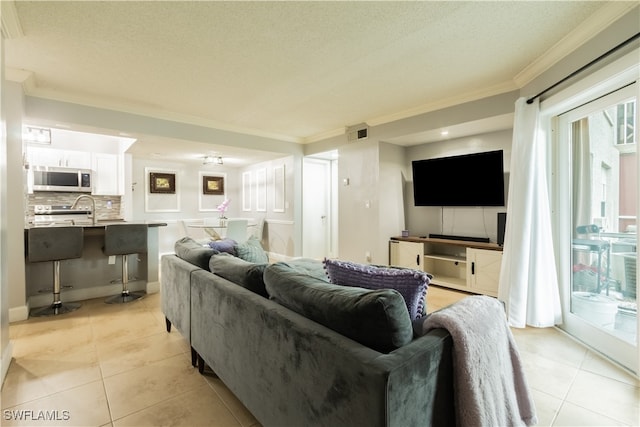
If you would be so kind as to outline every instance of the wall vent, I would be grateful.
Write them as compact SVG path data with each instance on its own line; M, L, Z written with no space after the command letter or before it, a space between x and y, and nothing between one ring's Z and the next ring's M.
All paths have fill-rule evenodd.
M347 127L346 131L347 137L348 142L358 141L363 140L368 138L368 133L369 129L368 125L365 123L363 124Z

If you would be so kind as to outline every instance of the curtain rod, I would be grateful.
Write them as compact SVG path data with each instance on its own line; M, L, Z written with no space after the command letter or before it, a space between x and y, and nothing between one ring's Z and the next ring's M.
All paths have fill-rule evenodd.
M636 33L636 34L601 55L564 78L552 85L542 91L531 98L527 99L527 104L531 104L535 99L539 97L583 71L606 57L625 46L632 42L640 37L640 33Z

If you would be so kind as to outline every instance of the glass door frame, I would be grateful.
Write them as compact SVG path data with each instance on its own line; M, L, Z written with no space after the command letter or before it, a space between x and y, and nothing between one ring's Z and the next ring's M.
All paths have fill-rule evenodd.
M572 205L569 195L571 190L571 148L568 131L564 136L560 130L560 115L570 111L606 95L635 81L636 84L627 89L635 94L637 100L640 100L640 83L638 79L640 67L637 60L640 48L585 78L541 103L540 120L545 129L550 147L549 153L551 206L556 262L563 315L563 323L560 327L588 346L612 359L616 363L640 377L640 342L634 346L586 322L570 312L571 282L571 241ZM636 123L640 123L639 113L636 107ZM640 316L637 316L638 330L640 335ZM606 354L608 349L614 349L613 354ZM640 155L637 165L640 169ZM636 212L640 212L639 205Z

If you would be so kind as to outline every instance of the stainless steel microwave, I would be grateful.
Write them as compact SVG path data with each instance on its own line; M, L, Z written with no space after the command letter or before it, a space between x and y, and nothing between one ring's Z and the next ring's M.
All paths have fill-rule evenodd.
M92 175L91 170L84 169L66 168L56 167L36 166L31 169L31 175L30 179L33 191L68 192L81 192L92 193Z

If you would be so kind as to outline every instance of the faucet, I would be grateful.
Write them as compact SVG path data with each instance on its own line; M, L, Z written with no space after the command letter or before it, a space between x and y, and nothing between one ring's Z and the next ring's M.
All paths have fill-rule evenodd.
M95 227L96 223L96 202L95 200L92 196L84 194L79 196L78 196L73 203L71 207L71 209L75 209L77 206L79 201L84 198L88 198L91 201L92 205L92 223Z

